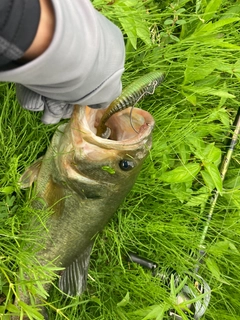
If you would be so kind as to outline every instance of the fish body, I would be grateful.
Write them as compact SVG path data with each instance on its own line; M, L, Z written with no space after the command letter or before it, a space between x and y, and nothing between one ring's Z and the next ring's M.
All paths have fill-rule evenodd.
M102 139L96 135L96 127L102 117L103 111L76 105L70 122L60 126L54 135L51 143L43 159L27 169L21 179L22 187L27 187L35 180L37 198L42 201L34 200L33 207L41 209L43 204L52 210L52 214L47 219L46 228L42 228L41 236L43 243L43 248L36 253L36 258L42 266L54 260L54 266L66 268L60 279L60 287L63 291L72 296L81 294L85 290L90 252L97 233L103 229L133 186L142 165L151 147L151 134L154 123L153 118L148 112L135 108L132 114L134 125L140 131L136 133L129 125L129 116L130 110L126 109L112 116L108 124L112 131L110 139ZM22 293L20 299L30 305L30 298ZM42 313L46 319L47 317L43 309ZM39 223L34 219L33 224ZM48 291L49 285L44 287Z
M164 79L164 73L160 71L155 71L147 74L139 78L134 81L123 90L120 96L113 101L106 110L102 117L100 122L97 128L97 136L105 138L108 134L109 130L105 123L113 114L131 106L133 107L138 102L147 95L153 94L157 86L161 84Z

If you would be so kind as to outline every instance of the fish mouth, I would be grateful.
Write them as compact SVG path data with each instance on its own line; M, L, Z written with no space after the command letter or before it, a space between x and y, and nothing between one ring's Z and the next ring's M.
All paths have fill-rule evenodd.
M121 182L135 179L141 167L144 160L147 156L152 145L152 139L151 135L154 125L154 119L147 111L136 108L127 108L112 115L105 124L111 129L111 136L107 139L103 138L96 135L99 123L105 110L91 108L87 106L82 106L76 105L70 121L65 128L62 140L59 150L62 155L58 157L58 165L61 176L65 177L78 194L80 189L84 189L87 193L94 194L94 197L100 197L101 192L103 192L99 186L106 185L116 188ZM79 189L79 185L84 185L84 187ZM97 190L93 189L96 185Z
M74 108L74 112L72 118L72 122L71 129L75 128L81 132L81 137L86 141L100 147L118 149L124 149L139 143L144 140L149 138L154 126L154 120L150 113L142 109L129 107L112 115L105 124L110 129L111 133L108 139L96 136L97 128L105 111L101 109L96 110L87 106L84 107L76 105Z

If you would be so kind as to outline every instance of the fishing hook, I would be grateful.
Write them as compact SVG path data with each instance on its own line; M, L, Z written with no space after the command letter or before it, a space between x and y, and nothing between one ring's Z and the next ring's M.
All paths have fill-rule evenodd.
M138 134L139 134L139 130L138 132L134 127L132 119L132 113L135 106L145 95L150 95L154 94L155 90L158 85L158 81L156 80L153 81L147 86L146 91L142 93L131 107L130 113L129 118L130 116L130 124L133 130ZM152 91L148 91L148 88L152 88Z

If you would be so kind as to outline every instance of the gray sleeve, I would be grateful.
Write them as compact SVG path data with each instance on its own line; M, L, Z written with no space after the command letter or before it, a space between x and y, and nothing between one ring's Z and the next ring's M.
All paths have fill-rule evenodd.
M77 103L83 105L87 104L92 106L99 104L104 107L119 95L121 91L121 76L124 70L124 63L125 55L123 37L119 29L112 23L97 11L93 7L89 0L52 0L56 19L56 25L53 39L49 47L43 54L34 60L26 64L7 71L0 72L0 81L13 82L22 84L37 93L48 98L67 102L73 104Z

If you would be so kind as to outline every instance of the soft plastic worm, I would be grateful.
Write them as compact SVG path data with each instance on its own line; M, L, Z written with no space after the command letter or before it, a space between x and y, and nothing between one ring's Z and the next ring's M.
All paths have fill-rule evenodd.
M106 138L110 135L106 132L111 131L105 124L110 117L117 112L129 107L133 106L145 96L154 93L156 87L163 81L164 77L163 72L159 71L155 71L147 74L143 76L136 80L128 86L123 90L121 95L112 102L106 110L102 117L100 122L97 128L97 136L104 137L102 138Z

